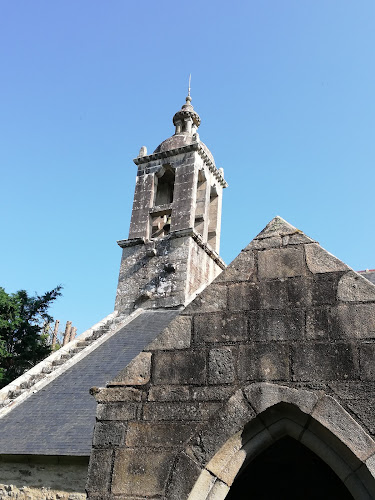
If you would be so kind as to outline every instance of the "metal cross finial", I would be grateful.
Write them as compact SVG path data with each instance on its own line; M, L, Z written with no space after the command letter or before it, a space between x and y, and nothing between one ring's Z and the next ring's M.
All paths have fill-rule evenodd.
M189 76L189 80L188 93L188 97L190 97L191 85L191 73Z

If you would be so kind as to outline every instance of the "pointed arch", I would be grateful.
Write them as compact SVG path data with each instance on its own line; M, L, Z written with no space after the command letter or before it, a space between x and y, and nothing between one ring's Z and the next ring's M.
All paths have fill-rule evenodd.
M296 389L269 383L256 383L236 392L213 419L191 439L185 450L179 456L172 473L168 497L172 500L178 499L197 500L221 500L226 497L237 474L257 456L278 440L286 436L290 436L312 451L329 466L344 484L355 499L370 499L375 497L375 443L371 436L364 430L334 398L321 392Z

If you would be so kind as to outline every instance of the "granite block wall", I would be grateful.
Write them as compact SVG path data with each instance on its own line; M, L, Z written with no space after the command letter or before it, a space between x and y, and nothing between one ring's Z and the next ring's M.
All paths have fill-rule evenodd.
M273 425L285 420L291 422L290 429L282 432L292 435L299 428L298 439L320 456L327 456L326 460L339 475L341 468L330 456L345 456L341 479L356 498L372 498L375 472L375 384L373 362L375 343L375 287L298 230L279 218L275 218L241 253L167 328L145 351L149 359L149 375L141 382L124 374L123 380L97 391L98 403L97 423L87 486L88 497L106 499L160 498L176 499L225 498L237 473L233 452L243 450L245 431L259 438L263 447L277 438ZM113 439L103 438L103 425ZM226 462L226 474L220 467L214 464ZM232 452L233 460L229 466L228 457Z

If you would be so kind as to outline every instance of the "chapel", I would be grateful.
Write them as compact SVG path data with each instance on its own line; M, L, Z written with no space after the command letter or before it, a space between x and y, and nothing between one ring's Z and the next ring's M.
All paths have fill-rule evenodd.
M115 308L108 316L0 391L0 497L21 499L106 500L224 500L374 499L375 491L375 271L356 272L320 246L318 242L276 215L227 267L219 255L222 196L227 185L223 169L217 169L213 155L198 134L201 118L193 107L189 89L184 105L173 117L174 133L149 154L144 146L134 160L137 170L133 207L128 238L117 241L122 251Z

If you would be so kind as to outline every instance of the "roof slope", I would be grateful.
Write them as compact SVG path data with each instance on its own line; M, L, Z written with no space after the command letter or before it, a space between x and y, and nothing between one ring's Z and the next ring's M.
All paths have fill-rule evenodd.
M31 396L1 419L0 432L0 454L72 455L83 456L90 454L93 429L95 421L96 401L88 392L92 386L103 386L110 380L149 344L170 322L179 312L167 311L146 311L142 313L90 353L42 389Z

